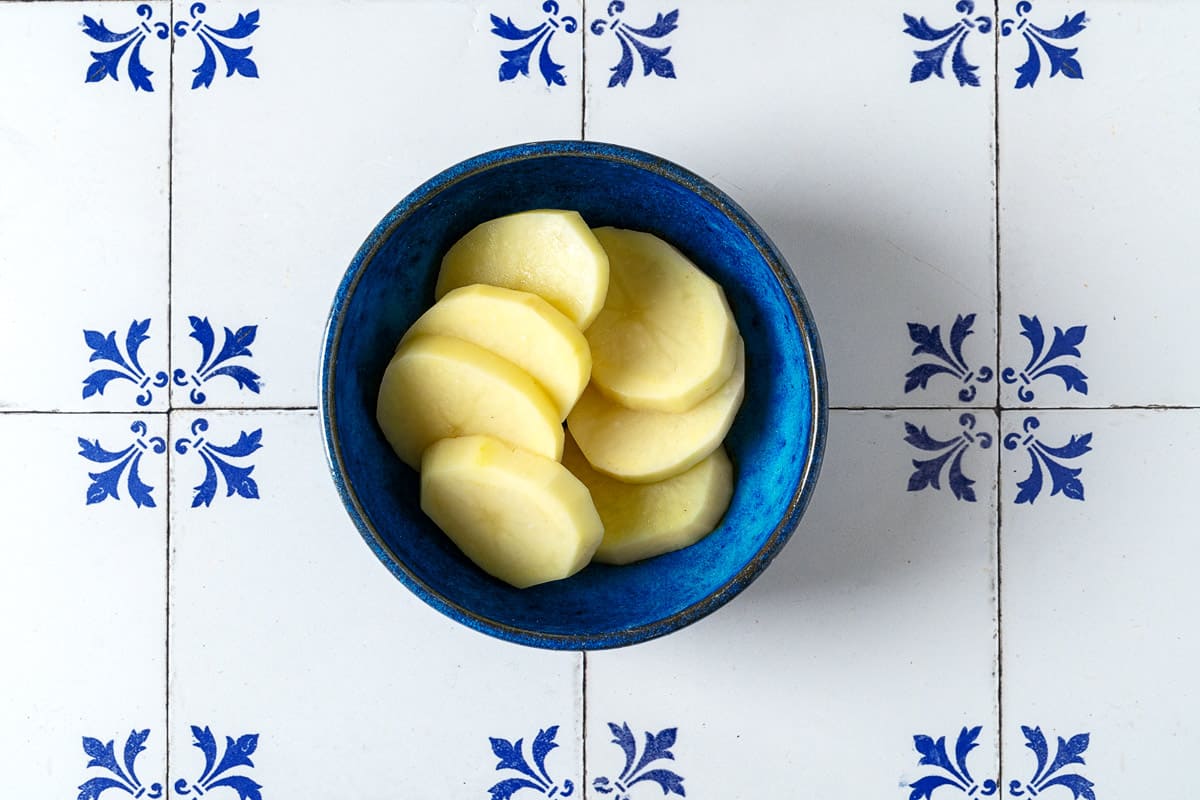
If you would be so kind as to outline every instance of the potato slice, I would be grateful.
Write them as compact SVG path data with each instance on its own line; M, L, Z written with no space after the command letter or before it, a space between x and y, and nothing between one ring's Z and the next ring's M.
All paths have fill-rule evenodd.
M422 315L406 332L402 343L412 336L431 334L457 337L489 350L528 372L545 390L557 407L559 420L564 419L588 382L591 368L590 349L582 332L564 315L538 296L531 293L482 284L475 284L450 291Z
M597 470L610 476L630 483L648 483L663 480L684 472L712 453L728 433L744 395L745 368L742 342L739 336L736 340L735 368L726 383L714 393L686 412L674 413L629 409L609 399L596 389L594 381L585 390L567 418L568 429L591 465Z
M649 233L602 227L594 232L610 258L610 285L604 307L586 333L593 357L592 381L605 395L630 408L671 412L684 412L722 386L733 372L738 332L722 289L675 248Z
M630 563L680 549L695 543L714 530L727 509L733 494L733 467L724 449L720 445L711 454L683 473L659 482L644 484L632 484L616 480L594 470L569 435L564 446L563 463L588 489L604 526L603 538L592 559L598 562L618 565Z
M490 436L476 435L441 440L426 448L421 465L420 503L423 511L454 541L464 554L486 572L520 589L569 576L583 568L590 560L603 536L603 525L586 487L559 462L519 449Z
M453 289L476 282L536 293L569 318L582 330L590 325L604 304L609 282L609 258L577 211L535 210L502 217L480 224L455 243L444 256L435 289L435 300Z
M378 396L377 419L387 439L399 457L408 464L418 469L424 449L438 439L476 433L490 434L552 460L561 458L564 433L555 406L541 387L523 370L497 355L474 344L453 337L426 335L411 337L399 347L385 371Z

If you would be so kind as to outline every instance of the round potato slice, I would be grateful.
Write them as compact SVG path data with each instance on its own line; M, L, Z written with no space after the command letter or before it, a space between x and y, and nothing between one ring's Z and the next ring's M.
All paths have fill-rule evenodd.
M441 440L429 446L422 457L420 495L421 508L455 543L465 555L486 572L520 589L567 577L586 566L601 540L604 528L587 488L559 462L519 449L490 436L476 435Z
M733 492L733 467L724 449L720 446L704 459L683 473L659 482L644 484L632 484L616 480L594 470L569 436L564 447L563 463L588 489L604 526L603 538L593 557L598 562L619 565L630 563L690 546L713 531L728 508Z
M582 332L564 315L535 294L482 284L474 284L449 291L409 328L401 342L414 336L432 334L456 337L489 350L528 372L545 390L557 407L559 420L564 419L588 382L591 368L590 349Z
M722 289L674 247L648 233L604 227L594 232L610 257L610 284L604 307L586 333L593 357L592 383L607 396L630 408L670 412L685 412L726 383L734 368L738 331Z
M423 451L435 440L468 434L490 434L535 453L556 460L561 457L564 433L555 406L540 386L523 370L497 355L474 344L453 337L426 335L411 337L399 347L385 371L378 396L377 419L387 439L401 460L418 469Z
M686 471L705 458L719 446L731 427L744 395L745 364L742 343L738 337L734 371L722 387L688 411L677 413L628 409L606 397L596 389L594 382L588 386L567 418L568 429L588 461L596 470L620 480L632 483L648 483L666 479Z
M609 282L609 258L578 212L559 210L535 210L502 217L480 224L455 243L444 256L435 289L435 299L439 299L453 288L479 283L536 293L569 318L582 330L590 325L604 304Z

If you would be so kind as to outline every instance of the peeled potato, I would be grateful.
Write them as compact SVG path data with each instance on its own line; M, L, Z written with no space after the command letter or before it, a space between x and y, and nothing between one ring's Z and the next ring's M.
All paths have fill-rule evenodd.
M444 256L435 289L435 299L439 299L453 288L480 283L536 293L569 318L582 330L591 324L604 304L609 282L609 258L578 212L557 210L535 210L502 217L480 224L456 242Z
M397 350L384 374L378 398L377 419L388 441L404 462L418 469L424 449L436 440L467 434L490 434L552 460L561 458L564 434L556 408L543 389L526 372L499 356L472 343L448 336L427 335L410 337Z
M427 447L421 462L421 508L471 560L488 573L516 587L523 588L568 577L587 565L603 536L603 525L587 488L559 462L514 447L491 436L476 435L441 440Z
M604 526L603 538L593 557L598 562L619 565L630 563L690 546L714 530L727 509L733 494L733 468L724 448L720 447L687 471L666 480L647 484L631 484L616 480L594 470L569 436L564 447L563 464L588 488Z
M610 258L609 291L603 308L586 333L593 357L592 383L607 396L630 408L670 412L684 412L725 384L734 369L738 332L722 289L675 248L649 233L602 227L594 232Z
M409 328L402 342L413 336L431 334L451 336L471 342L502 357L528 372L545 390L556 406L560 422L576 401L589 380L591 365L590 349L584 336L569 319L538 296L531 293L482 284L477 284L450 290Z
M634 483L648 483L665 479L684 472L705 458L719 446L731 426L744 395L745 364L741 337L736 340L735 368L726 383L710 396L686 412L674 413L628 409L606 397L590 383L567 418L568 429L591 465L598 471L623 481Z

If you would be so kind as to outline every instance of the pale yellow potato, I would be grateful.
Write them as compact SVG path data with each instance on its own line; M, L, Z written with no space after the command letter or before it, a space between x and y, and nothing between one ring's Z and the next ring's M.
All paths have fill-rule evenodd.
M688 470L713 452L722 442L733 422L744 395L745 369L743 346L740 337L736 341L735 368L725 384L708 397L687 411L679 413L630 409L608 398L596 389L594 382L588 386L567 418L568 429L591 465L600 472L629 483L648 483L666 479Z
M587 487L604 526L603 538L593 557L594 561L617 565L627 564L690 546L712 532L717 526L728 507L733 493L733 467L722 446L687 471L666 480L644 484L633 484L619 481L594 470L569 435L564 447L563 464Z
M527 373L503 358L470 342L447 336L425 335L410 338L398 348L384 374L378 397L377 419L389 443L404 462L418 469L424 449L438 439L469 434L490 434L549 459L561 458L564 432L555 406L544 391Z
M721 287L672 246L649 233L602 227L594 232L610 258L609 291L603 308L586 333L593 359L592 383L608 397L630 408L670 412L684 412L720 388L733 372L739 333Z
M407 331L401 343L414 336L432 334L457 337L489 350L528 372L545 390L556 406L560 421L565 418L588 382L591 368L590 349L582 332L564 315L535 294L483 284L475 284L451 290L425 312Z
M426 449L421 463L420 500L422 509L455 543L465 555L486 572L520 589L567 577L581 570L591 559L603 536L603 524L586 486L558 461L535 455L490 436L478 435L439 440Z
M569 318L582 330L591 324L604 304L609 282L609 258L578 212L544 209L509 215L480 224L456 242L444 256L435 289L435 300L458 287L481 283L536 293Z

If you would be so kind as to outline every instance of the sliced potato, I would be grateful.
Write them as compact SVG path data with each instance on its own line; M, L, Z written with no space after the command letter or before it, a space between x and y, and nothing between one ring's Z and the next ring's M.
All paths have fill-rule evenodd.
M538 296L531 293L482 284L475 284L451 290L422 315L407 331L402 342L413 336L432 334L456 337L473 343L502 357L528 372L546 391L557 407L559 419L564 419L588 382L591 368L590 349L582 332L564 315Z
M736 340L735 369L722 387L688 411L677 413L631 409L611 400L596 389L594 381L588 386L567 418L567 426L590 464L604 474L630 483L648 483L665 479L684 472L712 453L721 443L732 424L744 395L745 364L741 337Z
M546 209L519 213L484 222L470 231L451 247L443 259L435 290L435 300L458 287L481 283L536 293L569 318L582 330L590 325L604 304L609 282L609 258L578 212Z
M630 408L669 412L684 412L724 385L734 369L738 332L722 289L675 248L649 233L602 227L594 232L609 256L610 280L605 305L586 333L593 357L592 383L608 397Z
M586 566L601 540L604 528L587 488L559 462L519 449L491 436L476 435L441 440L426 448L421 465L421 508L475 564L490 574L520 589L567 577Z
M666 480L645 484L632 484L616 480L594 470L569 436L564 447L563 464L588 488L604 526L603 538L592 560L617 565L630 563L690 546L714 530L727 509L733 494L733 468L724 448L720 447L687 471Z
M427 335L410 337L397 350L384 374L378 398L377 421L399 458L418 469L424 449L438 439L469 434L486 433L550 459L561 458L564 434L555 406L544 391L527 373L503 358L470 342L447 336Z

